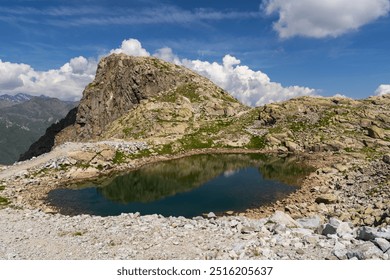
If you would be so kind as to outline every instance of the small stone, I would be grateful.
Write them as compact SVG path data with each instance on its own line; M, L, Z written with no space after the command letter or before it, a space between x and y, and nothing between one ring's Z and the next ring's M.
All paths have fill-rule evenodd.
M347 253L348 258L355 257L356 257L360 260L369 259L375 259L380 258L383 254L382 250L381 250L371 242L366 242L366 243L359 245L353 250Z
M314 217L302 218L297 220L297 221L303 228L312 229L316 229L320 227L321 223L321 218L318 216L312 216Z
M56 211L55 210L48 207L44 209L43 212L47 214L55 214L58 212Z
M336 231L338 236L345 239L349 239L353 238L353 234L352 236L353 231L349 225L349 224L345 222L341 222L337 228L337 230Z
M340 172L344 172L348 170L348 167L344 166L346 165L338 164L334 164L336 165L332 166Z
M296 253L300 255L304 255L305 253L305 252L302 248L298 248L296 251Z
M194 225L190 224L185 224L184 227L184 229L190 229L188 230L194 229Z
M232 259L237 259L238 257L237 253L233 250L229 252L229 257Z
M338 200L338 199L335 195L331 194L323 194L319 196L315 199L315 202L319 204L321 203L328 204L333 204L337 202Z
M388 252L390 248L390 242L385 239L381 238L375 238L373 241L373 243L379 247L384 253Z
M300 149L299 145L294 142L287 140L285 141L285 145L288 150L288 151L293 152L295 152L299 150Z
M372 126L368 128L367 127L368 135L372 138L379 139L383 139L385 137L385 133L383 129L375 125Z
M212 218L216 218L217 217L214 212L210 212L207 214L207 218L211 219Z
M331 223L328 223L324 225L322 231L321 229L321 234L325 236L332 235L337 233L337 227L334 227L336 226L329 224Z
M363 240L367 241L375 239L376 230L370 227L365 226L360 228L359 228L357 232L357 239Z
M233 215L234 213L234 211L226 211L225 213L228 215Z
M269 219L269 221L274 223L279 224L285 225L289 227L300 227L300 224L297 222L287 214L281 211L276 211Z
M390 154L385 154L383 157L382 161L383 159L383 163L384 162L388 164L390 164Z
M255 231L254 228L245 226L241 228L241 233L243 234L247 234L251 233Z

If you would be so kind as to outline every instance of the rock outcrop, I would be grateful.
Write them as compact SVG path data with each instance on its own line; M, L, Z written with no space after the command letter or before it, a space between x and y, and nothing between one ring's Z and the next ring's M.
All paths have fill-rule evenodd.
M69 140L85 141L104 136L106 131L115 120L128 114L144 103L151 99L162 104L165 100L171 103L178 102L182 99L187 99L191 107L200 106L211 114L215 113L216 107L220 109L219 115L235 114L235 108L244 106L228 94L205 78L183 67L165 62L156 58L146 57L134 57L123 54L113 54L100 61L94 81L86 87L78 108L75 125L58 137L58 142ZM190 108L176 104L179 108L179 117L186 117ZM156 111L156 108L142 108L147 111L152 110ZM206 100L211 102L206 104Z
M65 121L66 125L50 131L40 142L44 144L45 148L40 147L39 142L31 147L39 153L28 153L20 159L48 151L52 147L70 141L77 142L100 141L115 139L146 142L151 147L150 154L168 154L203 148L240 148L272 151L281 153L328 152L356 153L372 158L389 152L390 148L390 95L377 96L362 100L355 100L344 98L301 97L256 108L250 108L243 105L226 92L207 79L183 67L150 57L133 57L122 54L113 54L100 61L95 80L86 87L74 118Z

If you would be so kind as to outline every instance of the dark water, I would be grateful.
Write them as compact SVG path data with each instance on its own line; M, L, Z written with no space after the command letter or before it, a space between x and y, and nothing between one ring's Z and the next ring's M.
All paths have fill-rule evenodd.
M210 154L206 155L198 155L149 165L135 171L99 182L86 183L74 189L59 189L51 191L47 197L50 204L60 208L60 212L67 214L91 214L103 216L118 215L122 213L137 212L144 214L160 214L166 216L180 216L191 217L210 212L220 213L228 210L239 211L273 202L284 197L295 190L301 179L309 173L311 169L291 158L274 158L255 154Z

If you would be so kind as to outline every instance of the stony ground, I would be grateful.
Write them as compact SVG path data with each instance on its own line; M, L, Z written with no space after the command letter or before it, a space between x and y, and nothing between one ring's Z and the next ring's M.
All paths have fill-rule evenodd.
M308 176L299 190L285 199L269 206L230 216L216 217L211 213L206 217L187 219L182 217L142 216L138 214L125 214L114 217L102 217L83 215L67 216L56 213L43 202L44 193L64 182L91 175L88 170L99 173L95 166L113 163L103 161L105 157L112 157L112 149L128 151L145 149L141 143L127 143L106 142L97 144L84 144L79 152L69 143L54 152L0 171L0 196L7 198L11 203L0 208L0 259L380 259L387 260L390 256L390 183L390 159L388 155L369 161L358 156L354 157L332 153L305 155L305 160L317 167L317 171ZM91 167L76 167L71 164L76 158L87 160ZM132 168L145 163L143 159L132 161L118 168Z
M333 218L323 225L318 216L295 220L283 212L277 212L269 218L256 220L243 217L195 218L191 219L179 218L165 218L157 215L143 216L136 214L125 214L115 217L98 217L84 215L71 217L58 214L46 214L37 210L19 210L7 208L0 211L0 226L2 230L0 237L0 259L7 259L385 259L389 259L390 237L390 227L378 229L367 227L357 228Z

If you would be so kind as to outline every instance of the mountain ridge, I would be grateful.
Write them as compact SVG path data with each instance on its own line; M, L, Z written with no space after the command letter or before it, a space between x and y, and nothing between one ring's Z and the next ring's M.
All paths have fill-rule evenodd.
M0 104L4 105L0 108L0 163L5 164L10 164L18 160L20 154L26 151L30 145L36 141L44 132L49 125L62 119L70 109L74 107L77 103L64 101L58 99L45 96L33 96L25 94L19 94L14 96L6 95L0 96Z
M121 139L125 141L143 141L151 147L149 154L178 153L194 149L211 148L209 149L234 148L264 150L282 153L321 152L325 151L360 153L371 157L388 150L390 137L390 95L372 97L362 100L334 97L300 97L255 108L247 107L207 79L186 68L152 57L134 57L121 54L113 54L100 61L95 80L86 87L76 113L75 120L65 120L62 128L49 129L49 134L41 138L42 144L37 143L24 155L23 159L39 155L38 150L47 151L53 147L38 147L50 142L55 146L67 142L88 142Z

